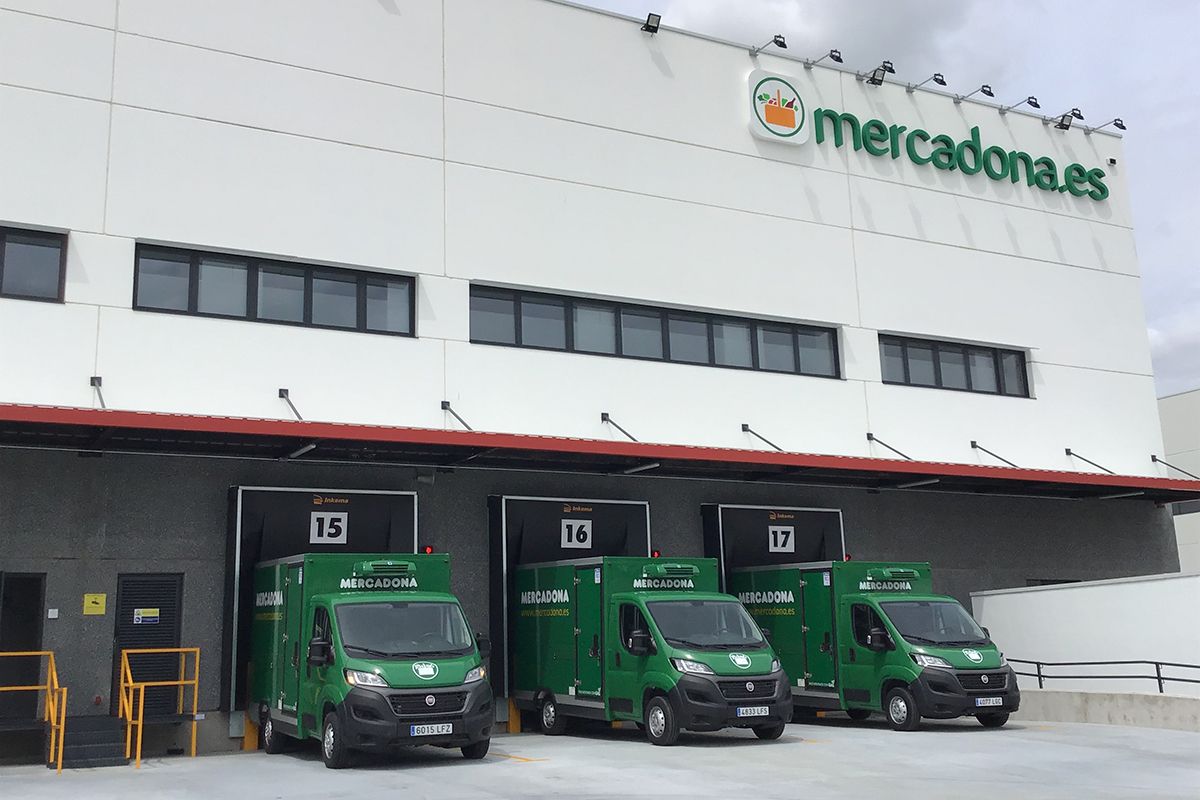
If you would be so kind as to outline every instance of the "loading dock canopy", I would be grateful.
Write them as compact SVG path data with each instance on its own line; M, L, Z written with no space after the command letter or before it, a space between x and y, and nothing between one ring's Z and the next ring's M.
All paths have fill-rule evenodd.
M1161 503L1200 499L1200 481L952 463L530 435L272 419L242 418L77 408L0 404L0 447L65 450L91 454L136 453L229 457L321 463L404 465L440 469L469 468L650 476L891 490L1030 496L1076 499L1146 500Z

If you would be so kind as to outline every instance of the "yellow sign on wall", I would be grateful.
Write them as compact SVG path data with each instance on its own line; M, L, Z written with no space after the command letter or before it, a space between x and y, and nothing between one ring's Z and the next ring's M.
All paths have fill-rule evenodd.
M85 593L83 596L83 615L106 615L106 601L107 595L103 593Z

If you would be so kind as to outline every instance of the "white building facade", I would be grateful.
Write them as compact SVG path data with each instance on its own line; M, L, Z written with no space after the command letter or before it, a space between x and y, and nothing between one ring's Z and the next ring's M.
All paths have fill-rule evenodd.
M1200 475L1200 388L1159 399L1159 410L1163 428L1164 446L1164 460L1175 468L1174 472L1184 475ZM1193 500L1173 504L1174 524L1177 536L1180 567L1180 572L1191 573L1200 572L1200 502Z
M122 575L178 575L179 642L204 644L203 708L231 712L233 487L411 492L421 541L453 553L456 586L477 629L503 624L484 587L497 569L488 547L489 499L503 495L646 502L655 545L678 555L702 554L702 504L839 509L846 549L860 559L932 560L938 587L965 600L972 590L1172 571L1179 564L1166 503L1200 498L1200 485L1150 459L1163 452L1120 138L926 89L909 92L894 74L877 86L851 72L666 29L650 36L637 21L549 0L210 0L0 0L0 427L0 574L34 582L55 614L35 644L59 649L73 699L109 695L113 622L79 613L79 592L119 594Z

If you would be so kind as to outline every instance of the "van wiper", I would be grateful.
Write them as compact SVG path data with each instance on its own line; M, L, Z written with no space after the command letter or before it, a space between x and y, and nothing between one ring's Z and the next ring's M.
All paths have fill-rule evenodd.
M910 634L903 634L903 638L908 640L939 646L950 644L954 643L942 642L928 638Z
M356 645L344 644L343 647L348 650L353 650L365 653L369 655L381 657L394 657L400 655L399 653L386 652Z
M714 645L700 643L686 639L673 637L664 637L668 642L677 643L686 646L703 649L706 648L714 647Z

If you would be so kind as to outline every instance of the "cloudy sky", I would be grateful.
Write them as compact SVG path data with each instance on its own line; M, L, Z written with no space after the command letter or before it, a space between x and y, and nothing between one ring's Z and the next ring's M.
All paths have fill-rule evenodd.
M814 55L835 47L841 50L848 67L864 69L888 58L897 66L897 79L914 81L940 70L955 91L990 82L1000 99L1036 94L1047 113L1078 106L1092 125L1120 116L1128 127L1125 143L1149 332L1159 396L1200 387L1200 155L1189 137L1200 134L1200 81L1195 80L1195 36L1200 30L1200 0L967 0L963 2L923 0L581 0L586 4L640 17L651 11L663 14L663 24L742 42L761 43L777 32L786 35L791 54Z

